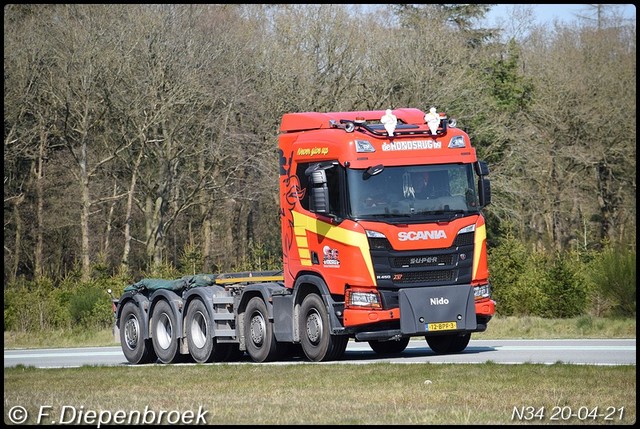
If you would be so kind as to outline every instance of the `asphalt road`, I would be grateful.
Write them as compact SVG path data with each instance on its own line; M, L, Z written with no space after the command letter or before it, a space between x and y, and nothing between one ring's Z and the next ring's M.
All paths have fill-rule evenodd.
M501 364L519 364L528 363L551 364L558 363L596 365L636 365L636 339L515 340L471 340L468 346L462 353L451 355L435 355L423 339L413 339L403 353L394 357L376 355L366 343L350 342L344 355L341 360L327 363L362 364L381 362L404 363L449 363L468 364L490 362ZM85 365L128 365L119 345L111 347L97 347L52 349L4 350L4 368L20 365L47 368L77 367ZM303 358L292 358L286 361L271 363L276 364L310 363ZM246 353L237 364L254 364Z

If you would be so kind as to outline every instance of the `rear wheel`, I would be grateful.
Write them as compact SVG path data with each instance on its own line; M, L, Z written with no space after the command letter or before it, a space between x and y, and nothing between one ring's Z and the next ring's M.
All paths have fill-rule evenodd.
M246 350L254 362L263 362L273 360L277 357L277 345L273 331L273 326L269 319L266 305L262 298L257 296L250 299L247 305L244 315L244 331Z
M179 342L177 328L177 319L168 302L161 300L156 305L153 310L152 317L152 337L154 350L159 360L163 363L173 363L178 357Z
M212 336L209 317L204 303L200 299L196 299L189 304L185 321L186 330L186 334L189 351L195 362L202 363L212 362L214 358L215 340Z
M139 364L154 362L157 358L153 350L153 346L150 339L144 339L141 328L141 323L143 315L141 309L133 302L127 302L122 311L120 321L120 341L123 352L126 358L130 363Z
M462 335L457 335L455 334L451 335L429 336L425 337L430 348L437 354L447 354L458 353L464 350L467 346L470 340L471 334L470 333Z
M309 294L304 299L301 305L299 323L300 343L304 352L308 359L315 362L333 360L341 356L344 352L348 343L349 337L331 335L330 330L329 317L322 298L316 294Z
M374 340L368 342L373 351L379 354L397 354L403 352L406 348L408 344L410 339L408 336L399 340L382 341Z

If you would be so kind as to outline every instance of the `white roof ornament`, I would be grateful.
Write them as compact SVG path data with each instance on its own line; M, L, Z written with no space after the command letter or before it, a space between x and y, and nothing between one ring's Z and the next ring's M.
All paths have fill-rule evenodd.
M426 124L428 125L432 135L436 135L440 122L440 117L438 113L437 112L435 107L431 107L429 113L426 114L424 119L425 119Z
M380 120L384 126L387 132L390 137L394 136L394 132L397 125L397 117L393 114L391 109L387 109L385 113Z

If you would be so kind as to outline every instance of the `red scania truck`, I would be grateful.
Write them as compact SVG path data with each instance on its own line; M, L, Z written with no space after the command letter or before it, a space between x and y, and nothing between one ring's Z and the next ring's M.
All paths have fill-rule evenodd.
M393 110L287 113L282 118L279 139L280 210L283 258L283 271L231 273L189 276L177 280L145 279L127 287L115 306L116 326L124 354L130 363L160 362L169 364L189 355L195 362L230 361L247 353L254 362L282 359L296 344L310 361L336 360L342 356L350 339L367 342L377 354L401 354L412 337L424 337L430 348L439 355L464 351L473 332L483 332L495 312L487 264L486 229L481 209L491 202L487 163L479 161L467 135L442 113L403 108Z

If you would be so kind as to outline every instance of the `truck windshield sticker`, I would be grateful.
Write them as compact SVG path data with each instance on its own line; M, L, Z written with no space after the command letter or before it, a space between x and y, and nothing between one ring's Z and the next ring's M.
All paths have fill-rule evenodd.
M408 141L400 141L385 143L383 143L382 148L383 151L396 151L413 150L436 149L442 149L442 142L433 140L410 140Z

